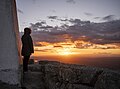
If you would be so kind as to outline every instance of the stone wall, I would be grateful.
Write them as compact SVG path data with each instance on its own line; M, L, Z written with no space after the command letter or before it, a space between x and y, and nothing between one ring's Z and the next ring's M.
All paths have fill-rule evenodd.
M13 84L15 85L20 84L19 71L19 67L20 51L20 44L19 37L18 22L17 18L16 5L15 0L2 0L0 3L0 79L1 81L9 84Z

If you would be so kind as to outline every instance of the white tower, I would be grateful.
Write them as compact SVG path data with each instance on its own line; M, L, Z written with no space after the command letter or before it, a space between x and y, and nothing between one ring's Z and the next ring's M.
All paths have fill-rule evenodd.
M15 0L1 0L0 3L0 81L10 84L11 84L15 85L20 84L19 71L19 67L20 51L20 41L18 27L17 13L16 8L16 4Z

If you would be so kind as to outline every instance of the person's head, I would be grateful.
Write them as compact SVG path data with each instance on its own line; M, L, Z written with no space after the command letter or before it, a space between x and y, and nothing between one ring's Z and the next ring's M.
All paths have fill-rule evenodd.
M29 28L24 28L24 34L31 34L31 29Z

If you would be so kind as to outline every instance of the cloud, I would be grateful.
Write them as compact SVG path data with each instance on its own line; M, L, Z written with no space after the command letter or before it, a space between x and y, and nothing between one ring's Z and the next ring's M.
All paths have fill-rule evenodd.
M49 20L50 19L57 19L59 17L57 16L47 16Z
M24 14L22 10L18 9L18 12L22 14Z
M68 21L74 24L78 24L81 23L81 20L79 19L71 19Z
M48 26L41 26L40 28L45 30L53 28L53 26L46 25Z
M58 19L58 20L66 22L67 21L69 21L69 19Z
M111 21L115 19L115 15L109 15L104 17L103 16L102 20L109 21Z
M101 54L102 55L111 54L113 53L107 52L97 52L94 54Z
M60 45L56 45L56 46L53 47L55 48L64 48Z
M100 19L102 17L94 17L94 19Z
M86 12L84 14L87 16L92 16L94 14Z
M75 25L80 25L89 24L91 22L89 21L82 21L79 19L71 19L68 21Z
M34 24L35 23L30 23L30 27L33 31L37 31L37 30L42 28L42 26L43 28L45 24L46 26L46 22L44 21L39 21L41 22L37 22Z
M42 25L42 23L38 22L34 24L32 23L30 23L31 27L34 28L40 28Z
M36 27L36 29L41 29L43 30L38 30L34 32L34 30L32 36L35 42L46 42L50 43L67 42L73 42L73 43L77 41L86 42L86 44L85 42L83 46L80 42L76 44L76 47L79 48L88 48L94 46L94 49L95 48L104 48L100 46L95 46L93 45L96 44L100 45L111 44L119 44L117 47L120 45L120 29L119 31L120 27L120 20L110 21L112 22L96 23L92 23L89 21L82 21L79 19L70 19L69 21L75 24L70 25L70 26L68 25L64 27L65 26L57 26L55 27L47 25L46 26L42 25L39 23L38 22L34 24L31 24L32 27ZM108 47L106 49L110 48L112 47ZM85 25L80 25L80 24L84 24Z
M41 24L46 24L46 21L41 21Z
M75 4L76 3L75 0L67 0L66 2L68 3Z
M45 52L49 52L53 50L51 49L39 49L35 48L35 51Z
M37 42L34 42L34 45L37 46L41 47L45 45L43 45Z

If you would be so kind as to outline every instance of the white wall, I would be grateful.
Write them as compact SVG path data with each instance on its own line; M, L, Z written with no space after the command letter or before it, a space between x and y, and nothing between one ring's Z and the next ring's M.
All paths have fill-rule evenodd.
M19 66L20 52L19 35L18 26L16 10L15 0L2 0L0 3L0 81L11 84L18 84L20 83L19 76Z

